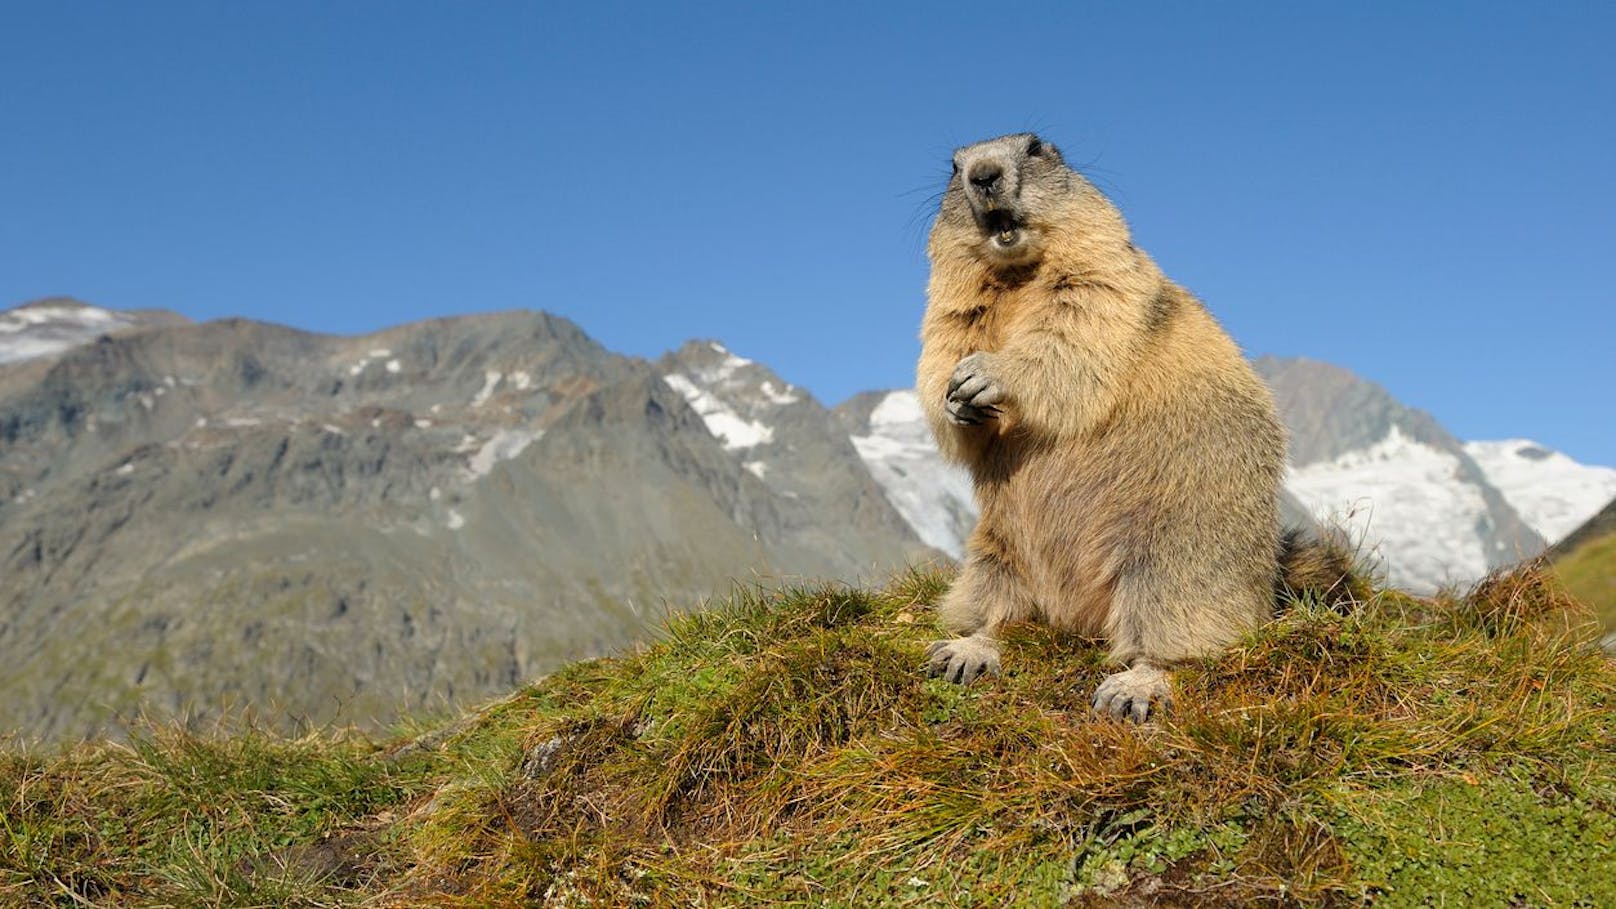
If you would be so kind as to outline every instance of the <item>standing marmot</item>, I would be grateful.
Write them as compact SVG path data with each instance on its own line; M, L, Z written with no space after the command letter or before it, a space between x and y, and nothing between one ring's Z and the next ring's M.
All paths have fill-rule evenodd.
M930 646L930 672L963 684L998 668L997 629L1006 622L1037 621L1082 635L1108 638L1113 660L1131 667L1104 679L1093 698L1095 709L1143 721L1153 701L1169 700L1168 664L1214 652L1273 614L1281 545L1276 508L1287 444L1269 392L1201 302L1167 279L1145 253L1134 247L1119 211L1038 136L1018 133L960 149L929 240L931 271L916 386L944 456L971 469L981 513L961 573L939 607L942 622L960 637Z

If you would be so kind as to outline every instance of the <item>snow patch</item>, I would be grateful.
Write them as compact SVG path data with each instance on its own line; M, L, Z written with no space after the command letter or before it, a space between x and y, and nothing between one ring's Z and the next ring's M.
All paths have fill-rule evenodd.
M349 376L357 376L364 372L372 362L392 356L392 351L387 348L374 348L367 353L364 359L359 360L349 367L348 372ZM391 373L397 373L401 366L396 359L386 364L387 371Z
M14 339L0 339L0 363L16 362L48 356L70 349L82 343L84 339L18 337Z
M924 542L957 558L963 555L965 541L975 524L977 513L969 472L945 462L938 452L928 423L914 391L902 390L888 393L870 413L870 434L853 436L850 440L893 506Z
M457 510L449 509L446 523L448 528L452 530L457 530L461 528L466 524L465 520Z
M762 460L746 461L743 465L745 469L753 474L761 480L766 478L768 464Z
M484 384L471 401L471 406L478 407L485 403L492 395L502 379L502 372L490 370L485 372Z
M391 374L398 374L401 370L401 362L397 359L390 359L385 365L386 371Z
M527 371L514 371L511 375L511 381L516 390L521 391L525 391L530 390L533 386L532 376Z
M1290 469L1285 487L1323 522L1340 526L1361 543L1366 553L1379 558L1393 584L1425 593L1444 585L1467 583L1485 575L1489 562L1475 528L1488 519L1488 509L1479 486L1461 480L1459 457L1413 440L1394 424L1382 440L1367 448L1345 453L1333 460Z
M774 429L758 421L747 421L714 395L698 386L688 377L679 373L671 373L663 377L664 383L685 398L703 419L710 432L721 441L727 449L736 450L754 447L772 441Z
M1564 454L1526 439L1466 442L1465 450L1482 470L1488 480L1529 525L1552 545L1571 533L1616 497L1616 469L1582 464Z
M32 326L54 325L92 327L104 325L108 323L126 321L112 312L97 307L83 306L57 306L43 305L11 310L0 314L0 334L18 333Z
M711 385L729 381L739 369L752 365L754 361L733 354L722 345L716 342L709 342L709 348L715 352L724 356L724 359L714 366L697 371L695 376L702 385Z
M760 384L760 389L765 397L770 401L779 405L786 405L794 403L801 399L794 387L787 384L782 390L773 381L765 380Z
M138 323L128 316L96 307L46 304L32 306L0 312L0 363L16 362L54 355L89 342L108 331Z
M468 467L473 477L486 476L499 462L513 459L519 455L531 444L544 435L542 430L501 429L484 444L469 458Z

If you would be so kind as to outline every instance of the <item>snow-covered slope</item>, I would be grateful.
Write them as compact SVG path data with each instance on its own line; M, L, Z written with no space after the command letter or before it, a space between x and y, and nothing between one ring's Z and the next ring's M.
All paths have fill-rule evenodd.
M1489 555L1476 528L1488 520L1488 506L1478 486L1462 479L1461 462L1456 456L1411 438L1394 424L1381 442L1341 454L1333 459L1291 468L1286 485L1322 522L1342 529L1382 566L1395 584L1421 590L1472 581L1488 571Z
M869 411L864 427L855 427L851 438L861 458L901 515L925 542L958 558L963 554L963 545L977 518L969 475L961 468L945 463L939 454L916 395L911 389L884 393Z
M117 312L93 306L68 298L49 298L0 312L0 365L54 355L105 335L153 323L171 324L185 320L175 314L164 312Z
M1552 544L1565 537L1616 497L1616 468L1584 465L1559 452L1525 439L1467 442L1464 449L1478 464L1489 480L1533 528Z
M729 450L743 453L766 446L774 440L774 423L783 408L801 402L804 397L801 392L751 360L735 355L716 342L691 342L664 361L664 381L690 403L712 432ZM765 462L748 461L749 469L761 477L766 471Z

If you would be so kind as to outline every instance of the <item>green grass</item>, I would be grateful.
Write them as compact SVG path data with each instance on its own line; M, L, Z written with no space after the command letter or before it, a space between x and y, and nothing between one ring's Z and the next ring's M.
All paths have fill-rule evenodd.
M722 607L673 619L662 641L620 658L578 663L451 725L376 742L338 735L287 740L252 731L210 735L155 729L131 745L84 746L62 754L0 758L0 902L19 905L888 905L1111 905L1153 901L1221 905L1300 901L1402 905L1616 905L1616 681L1616 664L1590 645L1593 624L1534 567L1486 581L1469 594L1424 600L1382 591L1347 615L1302 603L1218 658L1179 671L1174 713L1144 728L1091 715L1086 699L1106 671L1101 645L1026 627L1006 636L1003 675L963 689L923 677L923 645L937 635L932 608L948 577L919 571L876 591L821 586L772 594L741 590Z

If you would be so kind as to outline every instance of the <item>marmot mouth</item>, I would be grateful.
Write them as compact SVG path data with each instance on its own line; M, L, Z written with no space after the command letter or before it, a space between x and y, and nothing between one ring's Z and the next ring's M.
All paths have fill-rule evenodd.
M996 209L982 213L980 221L983 231L1001 248L1011 247L1020 239L1021 226L1010 210Z

